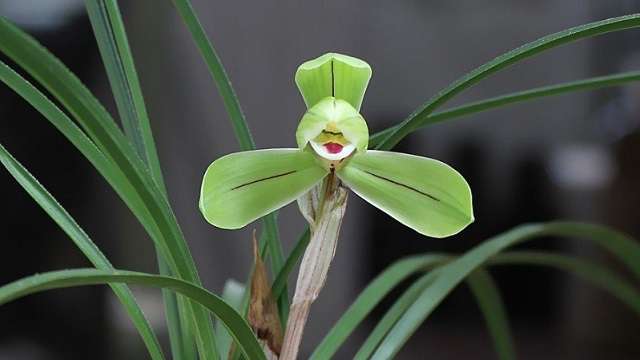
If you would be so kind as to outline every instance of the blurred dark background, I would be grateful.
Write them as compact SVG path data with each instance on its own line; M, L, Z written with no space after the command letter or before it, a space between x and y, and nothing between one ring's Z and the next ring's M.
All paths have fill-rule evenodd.
M476 222L454 239L424 239L352 195L349 210L327 286L312 309L311 322L305 334L303 356L307 355L368 282L393 261L405 255L433 251L462 252L489 237L524 222L569 219L608 224L640 238L639 192L636 187L640 179L640 84L552 98L486 112L415 133L398 146L400 150L441 159L454 166L468 179L474 192ZM444 1L265 1L257 2L192 0L231 77L259 148L294 146L294 131L305 108L292 80L296 67L303 61L331 50L367 59L375 71L362 110L373 132L399 121L449 82L497 55L546 34L583 23L639 11L640 0ZM251 263L250 232L253 226L233 233L208 227L196 208L201 173L213 159L237 149L223 105L193 42L168 0L120 1L174 206L207 287L219 293L228 278L245 279ZM560 272L526 267L503 267L492 270L506 301L520 359L640 359L640 321L618 301ZM40 115L4 86L0 87L0 140L65 206L118 268L156 272L152 245L138 223L94 170ZM61 359L146 359L141 341L107 287L93 287L54 291L36 295L0 307L0 359L30 360ZM507 69L461 94L449 106L521 89L640 68L640 30L630 30L564 46ZM0 284L41 271L89 266L78 250L5 171L0 171L0 233L3 243L0 253ZM116 115L104 73L82 0L0 0L0 15L7 17L36 37L74 71ZM401 359L494 359L495 355L479 310L463 285L444 302L397 357ZM614 267L616 263L586 243L547 238L527 247L589 256ZM288 207L279 216L283 240L289 250L305 224L294 205ZM159 291L134 289L157 330L166 337ZM375 323L370 318L336 357L349 360ZM391 302L386 302L374 314L377 319Z

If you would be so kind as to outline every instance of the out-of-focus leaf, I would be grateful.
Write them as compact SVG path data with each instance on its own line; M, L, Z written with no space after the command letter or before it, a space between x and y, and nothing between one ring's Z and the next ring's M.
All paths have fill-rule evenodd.
M0 161L22 187L62 229L97 269L113 270L112 265L91 239L70 215L42 185L0 144ZM140 334L153 360L164 359L164 354L155 333L145 317L142 310L137 303L134 296L126 285L118 284L111 284L112 289L123 305L134 325Z
M183 21L187 27L205 62L223 100L224 106L230 118L240 149L244 151L255 150L255 145L245 117L241 109L240 103L222 63L197 16L189 0L173 0L174 5ZM274 273L280 272L284 262L284 256L276 219L276 212L264 216L264 226L265 240L269 250L271 266ZM286 296L282 296L277 299L281 316L286 314L288 307L288 300Z
M124 271L108 271L92 269L76 269L50 272L35 275L18 280L0 287L0 306L7 303L28 295L48 290L62 288L113 283L123 283L133 285L142 285L169 289L183 295L207 309L222 321L238 345L240 350L249 360L266 360L260 345L246 321L229 305L216 295L197 285L176 278L136 272Z
M442 263L449 257L438 254L428 254L426 255L409 257L398 261L392 264L373 280L369 284L360 294L354 302L346 311L318 346L309 358L315 360L331 359L335 354L338 349L364 319L382 300L386 295L400 283L411 275L420 270L429 268Z
M420 128L451 119L463 117L477 113L509 105L557 95L569 94L581 91L593 90L627 84L640 80L640 71L631 71L622 73L611 75L590 78L520 91L470 103L439 112L435 112L427 116L424 121L419 123ZM395 130L399 125L396 125L375 133L370 137L369 144L372 147L377 146L381 141Z
M581 39L587 38L611 32L640 27L640 14L633 14L594 22L578 26L545 36L539 39L521 46L499 56L466 74L446 87L411 114L408 118L401 122L397 128L378 144L377 149L384 150L389 150L407 135L419 128L431 113L459 93L494 73L502 69L542 52L564 44L571 43Z
M567 236L591 240L613 254L633 271L636 275L640 275L640 245L625 235L602 226L567 222L553 222L544 224L524 225L485 241L451 262L438 269L440 273L431 285L426 288L418 298L395 324L372 357L377 360L393 358L419 326L454 288L470 274L506 248L534 238L545 236Z
M87 11L107 74L125 133L133 145L138 155L148 167L160 191L167 197L166 189L154 140L137 73L124 26L116 0L86 0ZM195 344L192 332L184 323L181 327L177 298L172 292L163 290L164 305L173 359L189 359L194 357L193 348ZM166 275L171 274L169 266L164 260L160 251L156 248L158 267L161 274Z

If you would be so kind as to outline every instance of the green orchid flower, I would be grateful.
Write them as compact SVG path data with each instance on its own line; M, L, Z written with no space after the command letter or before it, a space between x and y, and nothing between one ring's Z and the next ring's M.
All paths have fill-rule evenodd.
M206 220L213 225L225 229L237 229L296 200L321 182L328 176L334 176L357 195L405 225L424 235L435 237L445 237L457 233L473 221L472 198L469 186L463 177L451 167L434 159L394 152L367 150L369 131L360 109L371 74L371 66L359 59L341 54L329 53L302 64L296 72L295 80L308 109L302 118L296 132L297 148L268 149L233 153L219 158L208 167L203 180L199 205Z

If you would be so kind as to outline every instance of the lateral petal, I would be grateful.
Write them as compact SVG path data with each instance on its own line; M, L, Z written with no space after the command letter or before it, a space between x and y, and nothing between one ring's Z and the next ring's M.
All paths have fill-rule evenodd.
M327 172L317 163L313 154L297 149L267 149L233 153L222 157L213 162L205 172L201 189L199 207L206 220L213 225L225 229L237 229L293 201L307 191L326 176Z
M401 153L369 150L364 153L354 155L350 162L337 172L338 177L359 196L405 225L424 235L441 238L457 233L473 222L472 195L466 180L453 168L437 160Z

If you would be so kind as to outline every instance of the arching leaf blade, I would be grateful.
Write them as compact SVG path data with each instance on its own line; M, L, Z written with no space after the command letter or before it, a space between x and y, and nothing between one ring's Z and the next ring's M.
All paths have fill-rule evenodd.
M535 251L512 251L500 254L490 261L491 266L504 265L541 266L554 268L560 271L564 271L579 278L593 286L608 293L626 305L638 316L640 316L640 291L616 272L594 262L577 257L554 253Z
M433 284L426 288L414 303L394 326L371 359L390 359L397 353L419 326L454 288L470 274L508 247L536 238L544 236L566 236L575 237L592 241L613 254L632 270L636 276L640 275L640 246L624 234L609 229L605 227L587 224L564 222L554 222L543 224L524 225L487 240L439 269L440 274Z
M419 123L436 109L459 93L494 73L502 69L542 52L561 45L574 42L578 40L612 32L635 28L640 26L640 14L632 14L590 23L574 27L552 34L548 35L519 47L501 55L466 74L449 85L426 102L406 119L400 123L398 127L375 147L381 150L388 150L392 148L407 135L419 127Z
M394 303L386 312L384 316L380 319L354 357L354 360L365 360L369 359L389 330L397 321L399 317L403 314L410 305L414 303L425 287L432 283L438 273L433 271L423 275L410 286Z
M160 191L167 197L166 188L149 120L135 66L118 6L116 0L87 0L86 5L87 11L107 74L125 133L127 137L133 145L138 155L148 167ZM190 344L195 342L190 331L181 331L178 303L174 293L167 291L163 291L163 295L166 319L173 359L187 359L192 357L183 344ZM171 274L170 268L162 257L160 251L156 248L159 273L166 275Z
M81 286L114 283L122 283L132 285L141 285L169 289L178 293L203 306L224 323L227 329L238 345L239 349L249 359L266 360L263 351L246 321L229 305L223 300L200 286L176 278L136 272L122 271L108 271L92 269L76 269L72 270L57 271L40 274L21 279L0 287L0 305L2 305L28 295L48 290Z
M189 0L173 0L173 3L177 10L180 16L190 32L193 39L205 62L222 98L226 110L232 122L236 138L237 138L240 145L241 150L246 151L255 149L255 145L247 124L245 117L241 109L240 103L234 91L229 78L220 59L197 16Z
M96 268L107 270L113 270L112 265L91 239L70 215L56 200L4 147L0 143L0 161L14 178L24 189L60 227L76 245ZM120 284L112 284L112 289L119 299L142 338L152 359L157 360L164 359L164 355L156 335L128 287Z
M476 301L479 305L492 338L499 360L515 359L515 352L511 332L503 302L499 292L492 278L485 270L478 269L467 280ZM394 303L387 311L367 338L355 356L354 360L365 360L370 358L379 344L397 321L416 300L425 288L431 284L438 275L438 271L429 271L413 283Z
M499 360L514 360L517 358L511 328L503 299L495 282L487 270L482 269L478 269L469 276L466 281L481 311L494 345L497 356Z
M120 147L116 144L128 145L117 128L112 132L108 132L109 126L116 126L108 117L102 121L93 117L95 108L87 112L83 89L88 92L67 69L33 40L0 17L0 32L6 41L0 42L0 49L7 50L1 46L13 44L8 51L13 55L29 64L29 69L43 78L45 83L60 91L58 99L64 99L74 110L78 110L87 117L77 117L86 127L96 131L91 139L63 112L37 89L5 64L0 61L0 80L6 84L27 101L60 131L99 171L135 214L157 245L177 275L197 283L199 280L194 263L171 209L137 156L129 146ZM199 314L193 318L199 329L199 336L213 339L211 320L204 311L195 307L192 311ZM100 145L94 145L93 139L103 141ZM200 339L201 344L208 340ZM65 77L69 82L60 80ZM188 314L192 308L189 304ZM36 59L35 54L42 57Z
M416 124L420 128L441 122L462 117L513 104L559 95L569 94L581 91L593 90L622 85L640 80L640 71L631 71L622 73L579 80L535 88L507 94L466 104L446 110L432 113L422 119ZM400 126L396 125L375 133L370 137L369 141L371 148L376 146L383 140Z
M183 21L189 30L194 41L203 58L216 85L232 124L235 136L242 151L255 150L255 144L239 101L224 67L212 43L208 37L193 8L190 0L173 0L174 5ZM269 250L271 267L274 273L279 272L284 262L283 248L280 239L275 213L265 215L264 226L265 237ZM279 313L284 314L288 309L288 297L278 297Z
M333 357L339 348L355 329L364 319L382 300L385 296L401 282L420 270L429 269L446 261L448 257L440 254L426 254L428 255L414 256L402 259L392 264L373 280L369 284L360 294L350 307L344 312L342 316L316 348L310 357L313 360L329 359Z

